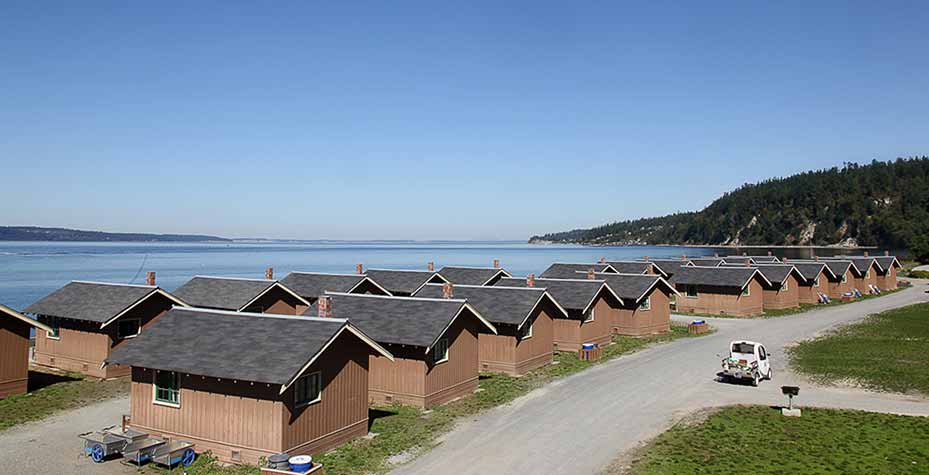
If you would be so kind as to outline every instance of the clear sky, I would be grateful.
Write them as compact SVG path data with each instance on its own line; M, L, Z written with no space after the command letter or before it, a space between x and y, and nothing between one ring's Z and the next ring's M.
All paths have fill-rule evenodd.
M0 157L4 187L0 224L58 226L115 231L207 233L235 237L363 239L523 239L535 234L702 207L739 184L847 162L929 154L929 5L925 2L583 2L292 2L4 2L0 6Z

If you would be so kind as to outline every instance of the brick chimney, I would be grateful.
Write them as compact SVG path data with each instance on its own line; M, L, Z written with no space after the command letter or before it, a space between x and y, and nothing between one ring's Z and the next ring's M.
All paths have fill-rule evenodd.
M430 272L434 272L435 270L434 262L430 261L427 264L427 270Z
M889 250L885 250L884 253L885 256L889 257L890 255Z
M590 280L594 280L595 278L595 272L593 269L589 269L587 275L587 279Z
M789 259L786 257L784 257L783 259L782 257L782 261L785 263L787 263Z
M317 302L317 312L319 317L328 318L332 317L332 306L331 297L327 295L322 295L324 296L320 296Z
M818 255L816 256L814 256L815 261L819 261L820 259Z
M601 256L599 260L599 263L604 264L602 263L606 263L606 258Z
M772 251L768 251L767 254L769 256L773 256L773 252Z
M869 251L864 251L863 253L864 257L869 257Z
M452 283L447 282L442 285L442 290L443 298L448 299L452 299L454 295L454 288Z
M647 256L644 256L643 260L646 262L648 262L650 258L648 257L650 256L645 255Z
M364 267L363 269L363 264L359 263L360 264L356 264L356 273L359 274L363 274L364 272L363 273Z
M156 284L156 273L152 271L148 272L147 271L146 284L150 286L155 286Z
M717 258L719 257L719 253L718 252L714 252L714 257Z
M685 254L681 256L681 260L684 261L688 260L687 259L687 258L686 254Z
M535 287L535 274L529 274L527 277L526 281L527 283L527 287Z
M747 252L743 252L742 254L743 256L747 256Z
M500 263L499 259L494 259L493 262L493 268L495 269L499 269L500 267Z
M268 267L265 272L265 279L269 280L273 280L273 269L272 267Z

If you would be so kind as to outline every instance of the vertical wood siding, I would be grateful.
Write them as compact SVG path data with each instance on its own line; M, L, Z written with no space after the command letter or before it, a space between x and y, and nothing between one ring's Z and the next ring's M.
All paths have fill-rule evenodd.
M517 336L517 327L513 325L497 325L498 335L482 331L479 335L479 348L481 371L499 372L512 375L520 375L532 370L550 363L553 355L553 322L549 313L541 305L534 310L530 320L532 324L532 337L520 341Z
M420 347L403 347L396 345L390 345L386 349L393 354L396 359L392 362L383 356L371 355L369 359L369 371L368 382L369 400L376 404L387 404L398 403L420 407L424 407L426 361L425 360L425 349Z
M896 267L891 266L886 272L881 274L877 274L877 286L882 290L893 290L897 288L897 271Z
M29 336L31 326L24 322L4 315L0 315L0 399L13 395L26 393L28 385L28 358Z
M841 275L838 279L830 281L829 296L830 298L837 299L841 298L843 294L851 291L854 286L854 279L851 269L845 272L846 282L841 282Z
M636 304L627 305L615 313L614 320L611 326L612 333L629 336L639 336L663 333L670 330L670 290L656 287L647 295L651 300L651 308L647 310L640 310Z
M154 370L133 368L131 390L131 425L140 430L171 438L180 438L194 441L198 452L210 449L221 461L232 462L232 450L241 452L244 462L256 463L258 458L280 452L283 448L282 424L284 408L278 394L279 386L240 381L236 382L214 378L181 374L180 408L158 405L153 403L153 384Z
M332 448L354 437L366 435L368 427L368 363L371 349L354 335L344 333L330 347L326 355L308 369L307 374L320 370L323 381L321 400L317 403L299 407L294 406L294 387L289 388L283 395L284 409L281 422L284 438L283 446L285 451L292 455L315 455Z
M478 388L479 370L479 360L478 337L479 323L474 316L463 313L447 331L442 337L449 340L449 356L447 361L437 364L433 364L430 356L426 362L425 385L425 407L430 407L447 402L458 397L473 393Z
M270 291L244 309L245 312L264 313L283 315L300 315L307 309L306 305L292 295L277 287Z
M765 288L763 292L763 303L764 309L786 309L799 307L799 300L801 281L792 273L787 279L787 290L778 289Z
M763 290L760 282L756 277L750 284L750 296L744 296L740 290L726 287L698 286L696 298L686 297L686 286L678 284L677 289L682 295L676 299L677 311L682 312L689 312L741 316L749 316L758 315L763 312Z

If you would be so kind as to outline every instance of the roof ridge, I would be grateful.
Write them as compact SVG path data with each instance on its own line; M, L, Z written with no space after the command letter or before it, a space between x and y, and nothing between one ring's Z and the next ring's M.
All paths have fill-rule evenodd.
M329 273L323 272L301 271L291 271L288 275L292 274L311 275L323 275L334 276L357 277L366 277L366 274L350 273Z
M535 281L567 281L574 282L572 281L593 282L606 282L601 279L589 279L583 278L579 279L559 278L554 278L536 277ZM509 277L503 279L512 279L525 280L527 277Z
M412 272L431 273L436 274L436 271L429 271L428 269L424 270L412 269L396 269L374 268L369 268L368 271L379 271L402 272Z
M108 282L93 281L81 280L72 280L71 283L77 283L99 285L119 286L126 287L144 288L151 289L156 289L160 287L156 286L141 284L128 284Z
M171 310L176 310L203 313L214 313L227 315L251 317L288 319L333 322L337 322L341 323L348 322L349 319L324 317L318 317L298 315L292 315L274 314L250 312L242 312L226 310L210 309L194 307L187 307L173 306Z
M355 294L343 292L336 292L326 291L325 295L336 295L356 297L367 298L376 298L387 299L404 300L427 301L435 301L450 302L465 303L467 299L461 299L429 298L423 297L401 296L388 296L368 294Z
M493 289L500 289L523 290L544 290L544 287L529 287L507 286L492 285L492 286L472 284L453 284L453 288L470 288ZM444 284L432 283L427 283L426 286L439 287L444 286ZM519 279L524 281L526 279Z
M217 279L222 280L237 280L248 281L265 282L269 283L278 282L277 280L271 279L256 278L238 277L217 276L205 275L194 275L193 278Z
M448 268L459 269L463 269L484 270L489 270L502 271L502 268L489 267L469 266L456 266L450 265L452 266L443 266L442 269Z

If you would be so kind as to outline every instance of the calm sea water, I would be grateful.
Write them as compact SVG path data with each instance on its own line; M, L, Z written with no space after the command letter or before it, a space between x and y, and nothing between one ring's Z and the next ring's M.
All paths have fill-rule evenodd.
M434 261L437 269L444 265L491 266L493 259L500 259L502 267L515 274L540 273L552 262L592 262L603 256L612 259L638 258L647 255L651 257L712 254L712 250L668 247L628 247L598 248L562 245L539 246L522 243L483 242L463 243L339 243L331 244L95 243L1 242L0 247L0 302L17 309L21 309L72 280L86 280L127 283L144 283L146 271L156 271L158 284L170 292L195 275L211 275L262 278L266 267L274 267L275 277L282 278L292 270L353 273L358 262L369 268L425 269L427 262Z
M211 275L262 278L266 267L273 267L277 278L282 278L291 270L353 273L358 262L369 268L425 269L427 262L434 261L437 269L444 265L491 266L493 259L500 259L502 267L515 275L538 274L553 262L593 262L602 257L615 260L666 257L711 255L715 250L704 248L669 247L592 247L565 245L531 245L513 242L411 243L254 244L236 243L80 243L0 242L0 302L16 309L21 309L72 280L86 280L127 283L144 283L146 271L156 271L159 286L171 291L195 275ZM796 257L797 250L789 250Z

